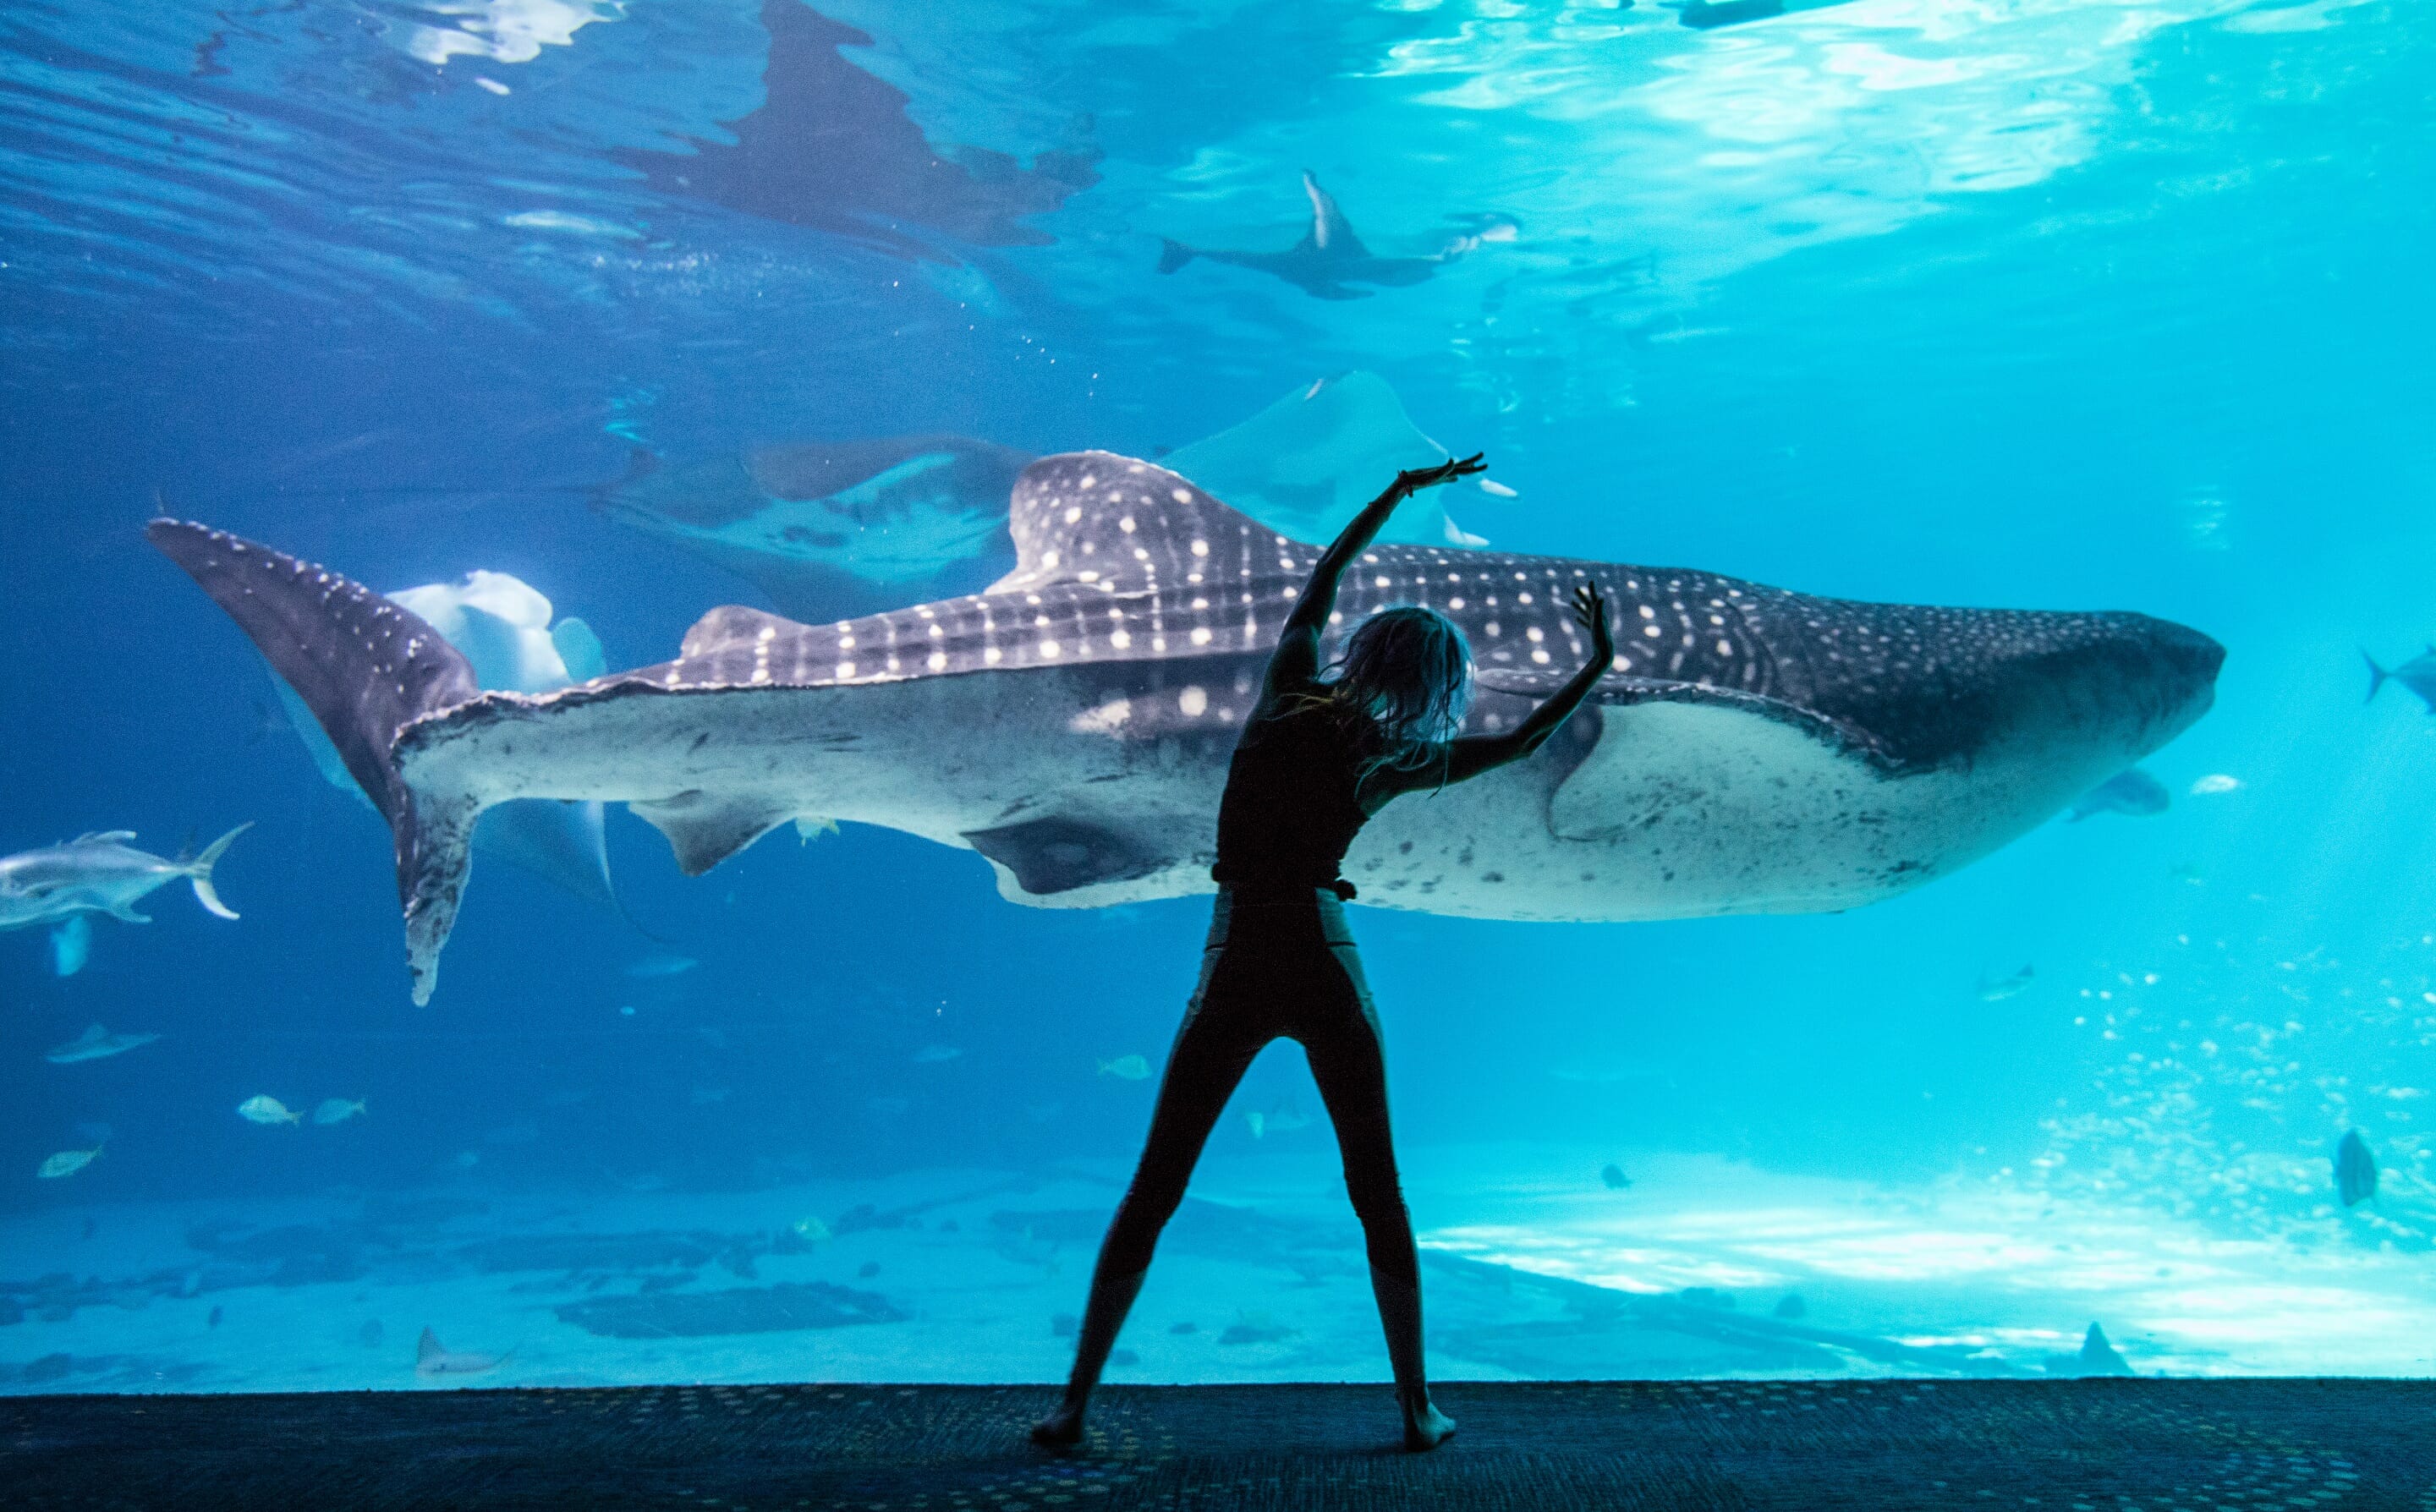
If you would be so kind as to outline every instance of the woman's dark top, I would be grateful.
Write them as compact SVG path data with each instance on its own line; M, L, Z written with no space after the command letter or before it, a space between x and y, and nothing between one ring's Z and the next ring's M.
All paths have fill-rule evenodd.
M1363 727L1309 700L1325 694L1325 685L1301 678L1280 687L1274 681L1248 721L1233 756L1219 811L1215 880L1249 895L1301 894L1306 902L1313 889L1330 889L1350 900L1356 889L1338 875L1344 855L1368 817L1360 801L1361 777L1370 756Z

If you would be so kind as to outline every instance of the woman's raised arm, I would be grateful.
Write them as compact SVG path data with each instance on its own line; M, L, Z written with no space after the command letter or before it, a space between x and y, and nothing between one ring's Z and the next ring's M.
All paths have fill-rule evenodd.
M1485 471L1484 454L1476 453L1469 458L1450 461L1433 467L1404 470L1354 517L1318 560L1312 576L1281 628L1279 646L1271 660L1267 680L1270 688L1305 683L1318 676L1318 642L1331 615L1342 578L1352 563L1369 547L1401 502L1422 490Z

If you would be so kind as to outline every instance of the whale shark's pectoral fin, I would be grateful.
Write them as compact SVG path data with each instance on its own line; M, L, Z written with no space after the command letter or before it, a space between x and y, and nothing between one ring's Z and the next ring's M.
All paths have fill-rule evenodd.
M794 808L761 796L721 796L690 789L667 799L628 803L629 810L659 829L670 842L682 873L689 877L701 876L794 816Z
M1026 895L1047 896L1092 885L1134 879L1163 869L1174 862L1164 847L1146 843L1146 838L1098 822L1068 816L1050 816L1026 820L991 828L964 832L962 838L982 855L1004 868Z

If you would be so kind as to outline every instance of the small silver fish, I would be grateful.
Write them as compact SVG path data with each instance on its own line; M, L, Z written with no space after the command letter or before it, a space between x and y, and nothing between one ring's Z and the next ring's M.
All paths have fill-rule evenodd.
M111 1034L97 1022L92 1025L78 1038L55 1047L46 1052L44 1058L53 1064L69 1064L117 1055L155 1041L162 1036L149 1033Z
M213 887L212 869L230 844L252 825L250 821L229 831L193 859L167 860L132 847L133 831L87 834L72 842L0 858L0 930L51 923L83 912L105 912L128 922L146 923L149 918L133 911L135 903L161 887L181 878L188 881L200 904L215 915L233 920L239 916L222 903Z
M256 1095L240 1104L236 1110L241 1117L257 1124L271 1125L284 1123L301 1125L302 1116L288 1108L277 1099L267 1095Z
M418 1341L415 1369L418 1376L427 1379L486 1373L506 1364L513 1354L513 1349L495 1356L480 1353L451 1351L445 1348L427 1326L422 1332Z
M659 954L642 958L628 965L624 974L633 979L645 980L677 976L695 969L700 963L692 958L670 954Z
M320 1103L312 1116L312 1121L318 1125L334 1125L367 1112L365 1101L331 1098Z
M1999 976L1982 973L1975 989L1977 997L1984 1001L1997 1001L2011 998L2027 990L2034 982L2035 971L2032 965L2027 964L2015 972Z
M1139 1054L1129 1054L1110 1060L1098 1061L1099 1073L1131 1081L1146 1080L1152 1073L1146 1058Z

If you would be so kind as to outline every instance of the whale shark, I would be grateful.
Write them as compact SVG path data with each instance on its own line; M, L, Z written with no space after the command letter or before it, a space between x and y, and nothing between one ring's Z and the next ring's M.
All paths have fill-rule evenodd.
M1214 817L1229 757L1280 623L1318 556L1156 464L1100 451L1045 457L1024 469L1009 501L1017 567L985 592L817 625L726 605L691 627L673 660L537 694L480 690L463 656L412 613L330 570L191 521L155 520L148 536L229 614L305 700L392 829L413 998L426 1001L469 876L468 837L485 808L522 797L621 802L665 834L684 873L699 875L791 819L810 815L880 825L978 854L993 867L1002 897L1046 907L1095 907L1213 891ZM1478 652L1472 730L1507 729L1577 668L1584 647L1564 604L1575 584L1596 583L1613 607L1619 648L1592 697L1534 759L1383 810L1354 843L1344 871L1368 905L1500 920L1610 921L1843 910L1899 895L1990 853L2169 740L2209 707L2223 648L2198 631L2141 615L1943 608L1821 599L1702 571L1382 542L1345 579L1327 649L1382 606L1420 602L1454 617Z
M1217 262L1271 274L1319 299L1342 301L1368 297L1375 287L1403 287L1419 284L1484 243L1514 240L1519 228L1511 218L1492 214L1464 217L1468 230L1450 237L1436 253L1416 257L1380 257L1366 248L1336 203L1310 170L1303 170L1302 187L1312 208L1312 223L1300 240L1282 252L1201 249L1163 236L1157 272L1174 273L1197 259Z

